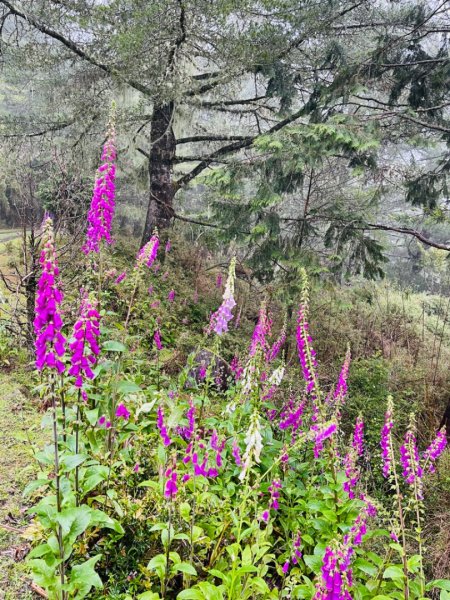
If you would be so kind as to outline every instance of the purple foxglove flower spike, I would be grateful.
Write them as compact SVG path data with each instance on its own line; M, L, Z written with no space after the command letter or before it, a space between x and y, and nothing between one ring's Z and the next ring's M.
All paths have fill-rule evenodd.
M156 259L159 246L159 238L156 230L150 239L140 250L136 258L136 268L139 268L140 265L145 265L150 269Z
M169 446L172 442L172 441L168 433L167 428L164 422L164 410L162 406L159 405L157 415L157 426L160 432L161 437L164 444L164 446Z
M81 389L85 380L94 378L94 374L92 370L96 363L98 355L100 351L98 341L100 334L100 315L97 310L97 301L84 295L81 302L80 313L79 317L74 326L73 333L73 340L70 344L71 358L71 367L68 374L75 377L75 386Z
M348 348L343 365L341 370L336 388L334 394L334 400L336 403L343 404L348 390L347 381L349 369L351 358L350 348Z
M234 298L235 267L237 258L233 257L230 262L228 276L223 296L223 300L221 305L217 311L211 315L210 323L208 331L214 331L218 336L228 331L228 323L233 319L232 310L236 305Z
M66 340L61 332L63 325L60 310L60 305L63 299L63 295L58 286L57 281L59 270L56 256L52 218L47 215L44 220L43 227L43 247L40 257L40 263L42 270L37 287L35 309L34 330L35 334L36 364L37 369L41 371L46 367L54 369L61 373L65 370L65 366L61 359L65 351Z
M313 448L315 458L319 457L321 452L323 449L323 442L334 434L337 428L336 422L323 425L320 429L317 425L312 425L311 429L313 433L314 445L314 450Z
M111 233L112 223L115 210L115 200L116 154L114 120L114 115L112 114L107 140L104 146L101 158L102 162L101 166L98 168L90 209L87 216L88 226L86 237L86 241L82 249L85 254L99 253L101 240L105 240L108 245L112 243Z
M424 458L428 464L428 468L430 473L435 473L435 466L434 464L439 457L445 449L447 445L447 441L446 432L444 428L438 432L436 437L426 450L424 454Z
M164 494L167 499L174 499L178 492L177 479L177 473L175 469L169 468L166 471L165 476L167 479L165 486L165 492Z
M159 352L163 348L159 329L156 329L153 337L157 349Z
M416 487L418 493L418 497L422 498L422 484L423 470L420 464L420 459L415 434L414 416L411 417L410 427L405 435L404 443L400 448L400 461L403 468L403 476L408 484Z
M392 471L393 456L392 455L392 444L391 433L393 426L393 404L392 397L388 397L388 403L383 427L381 433L381 438L380 445L382 450L383 472L384 477L388 478Z
M264 353L266 353L268 348L267 337L270 335L272 323L267 312L266 302L263 301L260 308L258 321L253 333L249 351L250 357L253 357L259 348Z

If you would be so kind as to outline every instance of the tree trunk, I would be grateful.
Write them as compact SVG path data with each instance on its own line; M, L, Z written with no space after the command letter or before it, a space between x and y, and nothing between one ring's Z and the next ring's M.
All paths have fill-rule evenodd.
M172 180L172 175L176 146L176 141L172 126L174 111L174 102L154 107L151 124L151 145L149 163L150 195L145 224L142 239L142 246L148 241L156 227L160 230L169 227L173 214L173 206L174 188Z

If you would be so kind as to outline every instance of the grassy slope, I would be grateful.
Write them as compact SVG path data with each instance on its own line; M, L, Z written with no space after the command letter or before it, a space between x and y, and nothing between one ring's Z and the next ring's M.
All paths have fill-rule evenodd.
M39 440L35 438L43 437L39 427L41 416L32 403L21 391L19 384L7 375L0 374L0 430L1 450L0 483L0 600L28 600L35 597L30 590L23 563L15 561L26 547L27 543L20 535L3 530L1 523L20 529L26 524L26 509L22 496L23 488L33 476L34 467L30 456L31 452L27 439L28 435L34 442Z

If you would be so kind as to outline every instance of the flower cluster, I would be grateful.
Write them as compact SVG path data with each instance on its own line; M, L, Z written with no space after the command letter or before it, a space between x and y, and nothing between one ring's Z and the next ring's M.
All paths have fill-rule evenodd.
M239 358L237 354L235 354L230 364L230 368L232 373L234 373L235 382L236 381L238 381L242 376L243 375L244 369L241 364Z
M115 163L116 157L115 134L114 125L112 121L108 134L108 138L104 146L101 158L102 163L98 169L93 192L90 209L87 216L88 226L86 237L86 241L82 249L85 254L98 253L100 249L100 244L103 239L109 244L112 244L111 234L112 222L115 210L115 185L116 167Z
M344 362L341 369L337 385L335 389L334 396L334 401L339 404L342 404L347 394L348 387L347 382L348 375L351 357L350 349L348 347Z
M263 448L262 444L261 427L259 415L257 411L255 410L252 415L249 428L245 438L246 448L243 457L243 467L239 477L240 481L244 480L247 473L253 461L259 464L262 448Z
M61 373L65 371L65 366L61 358L64 354L66 340L61 332L63 325L60 310L60 305L63 299L63 295L57 284L57 279L59 275L59 270L56 257L52 219L47 215L44 220L43 227L43 247L40 257L40 263L42 270L38 283L36 297L34 327L35 334L36 364L37 369L41 371L46 367L56 369Z
M270 509L275 510L275 511L279 509L279 503L280 491L279 491L282 487L281 481L278 479L274 479L268 489L270 496L268 507L262 514L262 519L266 522L268 522L270 515Z
M165 489L164 494L167 499L173 499L178 492L177 481L177 473L174 468L168 467L165 473L165 477L167 478L165 485Z
M155 343L156 347L158 351L162 350L163 346L162 345L161 337L159 328L154 331L153 339Z
M381 439L380 444L382 451L383 471L383 475L387 478L391 474L394 457L393 456L391 435L391 431L393 427L393 402L392 397L388 397L388 403L383 427L381 433Z
M130 413L126 407L123 403L119 403L117 407L115 412L115 416L118 418L123 418L124 420L128 420L130 416Z
M260 308L258 321L253 333L249 351L250 357L253 357L259 348L264 353L266 353L268 345L267 338L270 334L272 324L267 311L266 301L263 301Z
M306 407L306 399L302 399L300 402L296 402L292 396L286 405L282 410L280 414L280 419L279 426L281 430L285 430L291 428L293 434L301 427L303 422L302 419L303 414Z
M145 265L149 268L151 268L156 259L159 246L159 238L157 232L155 232L150 239L140 250L136 258L136 267L139 267L141 265Z
M435 466L434 463L439 457L445 449L447 444L447 439L445 430L443 429L438 432L436 437L425 451L424 456L425 459L428 464L429 472L434 474L435 470Z
M239 445L236 439L234 439L232 449L232 455L234 459L236 464L238 467L242 467L242 462Z
M352 446L358 456L362 456L364 451L364 423L363 419L360 414L357 418L355 425L352 442Z
M325 440L329 438L336 432L337 426L335 422L333 422L320 426L314 425L311 427L312 435L313 433L314 446L313 450L315 458L318 458L323 449L323 444Z
M214 331L218 336L228 331L228 323L233 319L232 310L236 305L234 298L234 291L235 273L236 259L234 256L230 262L228 276L223 296L223 300L221 305L217 311L211 315L209 330Z
M111 427L111 422L108 420L107 420L105 415L103 415L99 418L98 422L98 425L101 427L105 427L106 429L110 429Z
M115 284L119 284L125 279L127 275L126 271L123 271L122 273L118 275L114 282Z
M73 340L70 344L71 358L71 367L68 374L75 377L75 381L74 385L82 389L85 378L90 379L95 378L92 369L95 364L100 351L98 343L98 339L100 334L100 315L97 310L97 301L86 296L82 298L79 317L74 326L73 331ZM83 396L86 399L85 393Z
M405 435L404 442L400 448L400 460L403 470L402 474L408 484L417 486L419 493L419 498L421 495L421 479L423 475L423 470L420 464L420 458L415 435L413 429L409 428Z
M288 573L290 566L290 564L297 565L299 560L302 556L301 547L301 535L298 531L295 537L294 536L292 554L289 560L286 560L284 564L282 569L284 574Z
M362 538L367 530L367 518L368 514L367 510L363 510L358 516L349 533L344 536L342 543L336 543L332 546L328 546L325 551L321 573L321 577L316 585L316 592L312 600L351 600L352 597L349 591L352 587L353 581L351 563L354 553L354 546L359 546L362 542Z
M316 391L317 384L316 369L317 367L316 354L312 346L312 339L309 333L309 325L307 319L307 310L305 305L300 305L298 312L297 331L297 346L299 359L306 384L306 390L308 393Z
M188 427L177 427L177 433L186 440L190 440L193 436L195 429L195 405L191 399L189 402L189 407L186 413L186 415L188 422Z
M278 355L286 340L286 322L285 322L279 336L270 349L266 353L266 362L272 362Z
M169 446L172 441L168 433L168 431L164 421L164 410L162 406L159 406L157 413L157 426L160 432L161 437L165 446Z

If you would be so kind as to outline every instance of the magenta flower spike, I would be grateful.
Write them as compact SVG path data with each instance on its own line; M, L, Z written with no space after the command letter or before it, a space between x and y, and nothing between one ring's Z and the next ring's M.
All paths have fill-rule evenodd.
M169 468L166 470L165 477L167 478L165 486L165 490L164 494L167 499L174 499L178 492L177 479L177 473L175 469Z
M171 289L168 295L168 301L172 303L175 299L175 290L173 289Z
M297 330L297 346L299 359L306 385L306 389L308 393L316 391L317 383L316 370L317 366L316 355L312 345L312 339L309 333L309 325L306 317L307 307L304 305L300 305L298 313Z
M81 389L86 379L92 380L95 376L92 370L96 363L100 350L98 342L100 334L100 315L97 310L97 301L84 295L81 302L79 317L73 328L73 341L70 342L71 360L71 365L68 374L76 378L74 385Z
M42 271L38 282L36 295L34 327L35 336L36 364L37 369L41 371L46 367L55 369L60 373L64 372L65 366L61 359L64 354L66 341L61 331L63 326L60 310L60 305L63 299L63 295L58 286L57 281L59 270L56 256L52 218L47 215L44 220L43 227L43 247L40 257L40 264Z
M260 308L258 321L253 333L249 351L250 357L253 357L259 348L265 355L268 347L267 338L270 334L272 324L267 312L266 302L263 301Z
M348 347L344 362L342 366L337 385L334 394L334 401L341 404L343 403L346 397L348 389L347 381L349 369L351 358L350 348Z
M405 435L404 442L400 448L400 461L403 469L402 474L408 484L416 487L420 499L422 495L422 484L423 470L420 464L420 459L415 434L415 426L412 416L410 427Z
M140 250L136 258L136 267L139 267L141 265L145 265L150 269L156 260L159 246L159 239L158 234L156 230L150 239Z
M240 363L239 356L235 354L230 364L230 368L234 376L236 382L240 380L243 374L244 370L244 369Z
M446 432L444 428L438 432L436 437L425 451L424 456L425 459L428 464L428 469L430 473L435 473L435 466L434 464L445 449L447 445L447 441Z
M393 404L392 397L389 397L384 423L381 433L380 445L382 450L383 474L386 479L391 474L393 461L391 433L393 426Z
M161 339L160 330L158 329L156 329L154 333L153 339L155 343L156 347L158 351L161 351L163 347Z
M218 336L228 331L228 324L233 318L232 310L236 305L234 297L235 268L236 262L235 256L233 257L230 262L229 270L222 303L218 310L211 315L210 323L208 331L214 331Z
M270 349L266 353L266 362L272 362L278 355L286 340L286 324L284 324L279 336Z
M362 456L364 452L364 423L363 419L361 415L359 415L356 421L353 435L352 446L358 456Z
M313 424L312 429L314 442L314 446L313 450L315 458L319 457L323 449L323 445L324 441L332 436L335 432L337 428L336 423L332 423L326 424L320 428Z
M164 446L169 446L172 442L170 437L166 426L164 422L164 410L162 406L159 406L157 414L157 426L159 430Z
M274 479L272 483L269 487L268 490L270 494L269 509L278 510L279 508L279 504L280 490L282 486L280 479Z
M125 279L127 275L126 271L124 271L115 279L114 283L117 284L119 284Z
M98 253L100 249L100 244L103 239L108 244L112 243L111 233L112 225L115 209L115 204L116 152L114 114L111 119L107 140L104 145L101 159L102 163L98 169L95 182L91 204L87 217L88 225L86 236L86 241L82 249L85 254Z
M240 467L242 466L242 461L241 457L240 450L237 440L236 439L233 441L232 454L234 459L237 466Z

